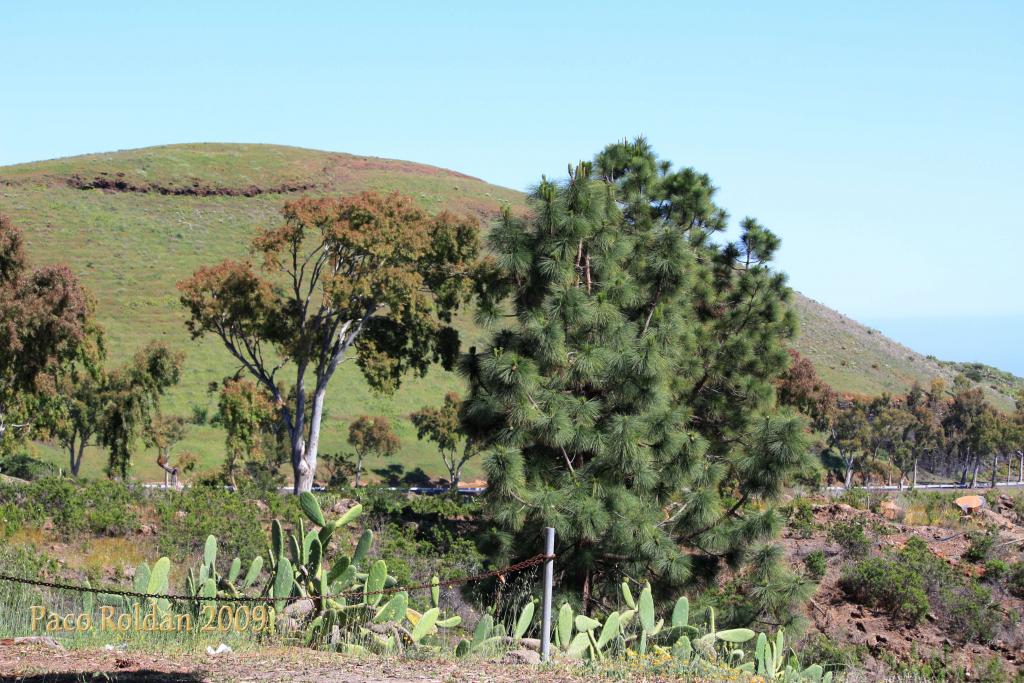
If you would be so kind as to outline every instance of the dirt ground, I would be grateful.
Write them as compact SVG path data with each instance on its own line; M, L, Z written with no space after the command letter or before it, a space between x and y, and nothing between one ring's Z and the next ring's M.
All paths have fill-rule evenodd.
M559 667L541 669L528 665L481 661L354 658L336 654L293 648L279 648L253 653L228 653L212 656L204 654L155 654L110 651L101 649L69 650L38 643L16 643L5 641L0 643L0 682L57 683L99 680L123 683L275 682L354 683L386 682L391 683L510 683L530 680L560 683L580 683L594 680L593 676Z

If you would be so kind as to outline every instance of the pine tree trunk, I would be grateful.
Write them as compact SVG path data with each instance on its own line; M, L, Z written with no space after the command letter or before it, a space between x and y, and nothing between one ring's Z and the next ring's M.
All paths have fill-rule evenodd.
M997 481L997 475L999 463L999 455L994 455L991 477L991 488L995 488Z
M357 453L357 460L355 469L354 482L353 486L357 489L359 488L361 480L361 472L363 465L363 457L361 453Z
M980 458L975 458L971 478L970 487L968 487L972 489L976 488L978 472L980 468Z
M1018 452L1019 458L1019 466L1018 483L1024 483L1024 452Z
M585 573L583 588L582 603L582 613L588 617L590 614L590 580L591 576L589 568Z

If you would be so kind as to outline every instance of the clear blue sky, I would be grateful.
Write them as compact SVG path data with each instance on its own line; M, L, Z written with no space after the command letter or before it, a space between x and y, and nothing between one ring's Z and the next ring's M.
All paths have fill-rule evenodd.
M784 238L780 263L797 289L845 313L892 331L901 340L927 352L936 347L934 319L961 326L948 357L989 360L1024 373L1024 362L1013 351L996 354L969 329L969 315L1017 321L1014 339L1024 342L1024 306L1018 262L1024 249L1024 13L1023 2L669 3L424 3L175 2L122 5L0 0L0 164L174 142L211 141L267 142L415 160L452 168L510 187L525 188L542 174L562 175L568 162L589 157L605 143L641 133L667 158L711 173L732 216L754 215Z

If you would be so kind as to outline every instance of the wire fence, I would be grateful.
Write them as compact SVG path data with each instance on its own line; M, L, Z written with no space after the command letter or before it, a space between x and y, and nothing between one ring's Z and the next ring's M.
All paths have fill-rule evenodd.
M98 588L37 579L0 574L0 581L11 583L76 592L118 596L127 598L156 599L185 602L211 602L256 604L284 602L289 603L309 599L318 599L322 597L343 598L393 594L476 583L492 578L502 579L507 576L544 563L555 558L555 554L539 554L520 562L501 568L464 577L446 579L435 582L385 588L376 591L354 590L343 591L323 596L295 595L282 598L276 598L272 596L217 596L212 597L191 595L165 594L154 594L127 590Z

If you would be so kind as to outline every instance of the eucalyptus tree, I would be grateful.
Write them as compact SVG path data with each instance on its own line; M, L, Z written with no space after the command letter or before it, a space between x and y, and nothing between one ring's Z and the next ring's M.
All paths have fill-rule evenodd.
M259 265L229 260L200 270L179 285L182 303L189 312L188 328L195 338L212 333L247 373L271 395L289 437L295 493L311 490L315 474L327 388L340 364L354 358L370 387L386 393L395 390L406 372L424 374L433 361L451 366L458 351L458 333L449 325L453 312L471 295L471 277L478 253L478 221L445 212L430 218L407 197L366 192L352 197L303 198L284 204L282 226L260 231L252 242L253 252L262 259ZM292 381L286 385L279 373L290 364Z
M108 477L126 479L130 471L132 454L138 437L146 436L152 444L158 445L152 438L152 427L155 420L159 420L162 399L168 389L177 384L180 379L184 355L159 342L151 342L133 356L129 363L109 373L101 389L102 411L99 425L98 442L109 449L106 471Z
M800 591L800 579L776 569L779 559L768 544L781 524L773 504L788 477L809 463L805 424L799 417L776 411L773 383L790 362L785 344L796 332L785 276L769 267L780 240L752 218L742 220L738 242L714 241L728 225L728 214L714 203L711 178L688 168L675 170L640 139L608 146L591 162L572 166L564 183L543 179L530 196L532 212L523 218L508 211L489 235L494 275L481 300L481 318L500 323L486 347L463 356L460 366L470 385L461 413L463 431L487 454L487 510L500 530L502 560L534 553L542 526L557 528L562 585L583 591L585 607L607 597L622 578L647 579L666 590L759 560L747 596L765 609Z
M0 450L8 450L14 442L24 438L30 429L45 420L46 410L40 408L37 399L55 395L54 377L61 366L72 362L77 358L86 339L91 306L87 294L71 271L64 265L31 267L24 252L24 240L21 231L5 216L0 213Z

